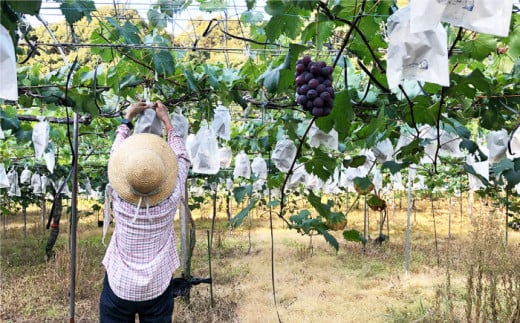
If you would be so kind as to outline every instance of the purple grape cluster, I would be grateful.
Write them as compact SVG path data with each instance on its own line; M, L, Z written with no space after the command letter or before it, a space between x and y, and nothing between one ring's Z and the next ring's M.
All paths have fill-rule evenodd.
M319 117L329 115L332 108L335 96L335 92L332 86L333 76L333 70L332 66L328 66L324 61L313 62L309 55L305 55L303 58L297 61L296 66L295 82L297 87L297 95L296 102L306 111L310 111L313 116Z

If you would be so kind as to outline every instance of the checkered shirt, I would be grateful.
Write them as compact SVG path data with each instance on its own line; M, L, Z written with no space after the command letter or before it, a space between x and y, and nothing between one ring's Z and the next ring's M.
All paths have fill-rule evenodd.
M173 222L177 207L184 191L190 163L184 140L173 128L168 134L168 143L177 156L178 168L178 176L175 188L171 196L159 204L148 209L148 215L145 207L141 207L134 222L135 211L137 206L121 199L114 189L113 194L113 212L116 225L104 258L102 262L106 269L110 286L114 293L120 298L131 301L143 301L152 299L161 295L167 288L174 272L180 265L176 244ZM130 129L125 125L120 125L116 131L116 135L111 152L130 136Z

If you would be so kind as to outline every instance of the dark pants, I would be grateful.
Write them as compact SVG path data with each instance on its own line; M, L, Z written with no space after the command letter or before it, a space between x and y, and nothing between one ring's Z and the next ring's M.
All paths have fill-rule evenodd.
M138 314L140 323L153 322L153 323L166 322L171 323L172 319L174 304L174 298L172 285L171 283L164 293L158 297L147 301L130 301L122 299L114 294L109 285L107 275L105 275L99 306L101 323L115 322L119 323L124 322L135 322L135 315Z

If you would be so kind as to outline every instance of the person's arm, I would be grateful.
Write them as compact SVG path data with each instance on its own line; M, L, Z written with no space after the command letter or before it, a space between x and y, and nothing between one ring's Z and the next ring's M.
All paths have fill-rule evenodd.
M113 143L111 149L111 153L127 138L130 136L131 126L127 124L120 124L116 130L116 135ZM125 119L133 125L133 120L138 114L142 113L145 109L149 108L145 102L137 102L130 105L125 114Z
M181 184L185 183L190 165L190 161L186 146L184 140L182 136L177 130L172 127L171 121L166 106L159 101L154 103L154 107L157 116L163 123L168 136L168 143L176 155L177 156L178 170L178 180Z

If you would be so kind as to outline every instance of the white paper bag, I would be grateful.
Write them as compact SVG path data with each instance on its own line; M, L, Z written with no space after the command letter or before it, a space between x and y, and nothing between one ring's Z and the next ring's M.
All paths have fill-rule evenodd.
M35 152L35 158L41 158L44 154L49 142L49 137L50 127L47 121L44 120L44 117L39 117L40 121L33 126L32 136L32 140Z
M30 184L32 188L33 192L33 194L38 195L42 195L43 191L42 190L41 176L37 173L34 173L31 177Z
M235 160L235 165L233 175L235 180L239 177L243 177L249 179L251 174L251 167L249 159L247 155L243 150L236 155Z
M41 181L41 191L43 195L46 194L46 189L48 181L48 179L46 175L41 175L40 179Z
M297 149L295 145L291 140L287 139L282 139L277 142L274 150L272 155L272 159L276 168L283 172L287 172L290 168L291 165L296 155L296 151Z
M508 137L507 131L504 129L497 131L492 131L486 135L486 144L489 151L488 157L490 164L494 164L505 158L506 156Z
M485 160L487 161L477 162L469 162L468 160L468 164L472 166L476 173L480 175L485 179L489 181L489 160ZM468 178L469 188L472 190L477 190L481 188L485 188L486 186L482 182L479 177L476 176L472 174L468 174Z
M438 23L442 21L474 31L503 37L508 36L512 12L513 0L453 0L449 1L429 0L412 0L410 4L411 10L411 21L410 26L412 32L420 32L434 29Z
M51 174L53 174L53 171L55 167L55 158L54 147L52 143L49 143L45 152L44 157L47 169L48 169Z
M189 124L187 119L184 115L183 117L182 113L179 111L170 115L170 120L172 124L172 127L178 131L184 139L186 139L188 135L189 129Z
M392 185L391 185L394 190L396 190L400 191L404 190L404 187L401 173L399 172L394 173L396 174L391 174L390 177L390 181Z
M0 163L0 188L9 188L10 186L9 177L8 179L4 164L2 163Z
M7 177L9 181L10 185L8 193L9 196L15 196L20 197L21 195L21 191L19 185L19 176L16 170L12 169L7 173Z
M308 174L306 177L305 189L309 191L313 191L314 193L318 193L323 187L325 183L317 176L313 174Z
M230 147L222 147L219 149L220 163L220 167L223 168L227 168L230 166L232 158L232 151Z
M229 190L227 191L232 192L234 183L232 179L231 178L227 178L226 181L226 190Z
M381 173L378 168L373 168L371 172L372 176L373 174L372 182L374 185L374 189L379 192L382 188L383 184L383 178Z
M198 144L199 144L196 138L196 134L192 134L194 133L190 134L189 134L186 139L186 145L188 153L189 157L190 155L190 160L192 160L194 156L195 156L198 149Z
M309 131L308 138L308 142L311 147L319 147L321 144L329 149L336 150L338 149L338 134L336 130L332 129L329 133L325 133L314 124L313 124Z
M2 83L0 87L0 98L7 100L17 101L18 99L17 70L16 72L16 59L14 46L10 35L7 29L2 25L0 25L0 67Z
M216 174L220 168L220 161L218 143L215 135L208 125L206 120L203 120L201 127L197 133L195 139L197 143L193 145L197 147L196 154L192 157L193 172L205 174Z
M387 78L389 87L393 89L397 87L403 79L421 81L434 83L444 86L449 86L449 71L448 60L447 37L445 29L439 23L434 29L422 32L414 33L410 32L410 7L404 7L391 15L388 20L388 26L389 42L387 54Z
M385 140L380 141L373 147L372 152L373 152L377 162L382 164L386 161L391 160L394 153L394 151L392 143L390 139L388 138L383 139Z
M163 135L164 127L163 122L157 117L154 109L148 108L143 111L139 116L134 128L134 134L141 133L152 133L161 136Z
M219 102L217 106L214 110L214 118L211 124L211 127L216 136L221 138L227 141L230 139L231 117L228 109Z
M266 179L267 177L267 164L264 158L263 158L260 154L255 157L251 163L251 166L252 172L255 176L256 177L260 179Z
M71 197L72 194L70 190L67 182L65 182L62 189L61 194L65 195L63 196ZM56 192L58 191L64 181L64 178L62 178L55 182L53 181L52 183Z
M89 177L86 177L84 187L85 195L86 193L87 197L91 197L92 195L92 188L91 183Z
M293 171L293 172L289 178L287 183L287 187L288 189L292 189L297 188L300 184L304 185L307 181L307 178L308 174L305 169L304 165L300 164L295 164Z
M29 167L25 167L23 171L21 172L20 179L20 184L27 184L27 185L31 184L31 180L32 172L27 168Z

